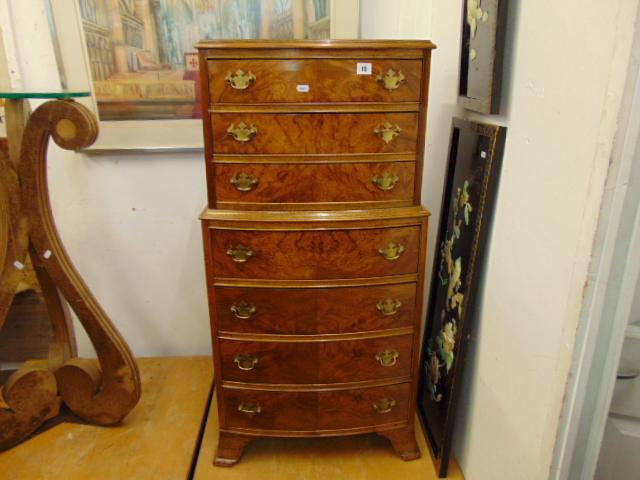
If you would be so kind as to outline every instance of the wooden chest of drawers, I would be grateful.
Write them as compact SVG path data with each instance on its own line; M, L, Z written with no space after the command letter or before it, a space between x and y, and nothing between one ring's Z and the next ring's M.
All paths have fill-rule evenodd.
M221 433L214 464L232 466L240 457L247 442L259 436L327 436L377 432L390 438L399 456L407 460L420 457L414 430L428 213L420 204L431 42L404 41L223 41L199 43L207 170L208 202L202 220Z

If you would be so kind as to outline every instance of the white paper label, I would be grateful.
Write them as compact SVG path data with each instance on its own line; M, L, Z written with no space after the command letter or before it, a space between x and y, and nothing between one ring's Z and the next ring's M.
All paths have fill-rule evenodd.
M357 63L357 74L362 75L371 75L372 73L372 63L364 63L361 62Z
M297 91L302 93L306 93L310 91L310 87L309 85L301 84L299 85L297 85Z
M21 270L25 268L25 265L18 261L15 261L13 264L15 267Z
M48 250L43 254L45 255L43 255L45 259L49 259L52 255L52 252L49 250Z
M486 159L487 155L486 151L481 151L480 154L481 158Z

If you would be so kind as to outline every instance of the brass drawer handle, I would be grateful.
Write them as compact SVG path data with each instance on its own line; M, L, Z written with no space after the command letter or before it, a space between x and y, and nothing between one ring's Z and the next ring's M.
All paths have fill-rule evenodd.
M246 353L244 354L236 354L234 357L234 362L236 362L241 370L247 370L245 371L251 370L258 364L259 360L257 356Z
M383 87L391 92L396 89L401 85L406 82L406 78L400 70L396 73L393 69L389 69L385 74L381 73L376 77L376 81L383 86Z
M250 191L259 184L259 179L257 176L253 175L250 176L243 172L239 176L235 175L231 178L231 182L239 191L244 192L248 192Z
M245 247L239 244L235 249L232 247L228 247L227 254L231 256L232 260L238 263L242 263L246 262L256 254L250 247Z
M240 90L245 90L252 84L256 81L256 77L250 69L247 75L242 69L238 69L236 73L229 72L225 79L233 89Z
M257 134L258 136L259 130L254 125L248 126L242 121L237 127L233 124L228 128L227 133L235 140L241 143L245 143L249 142L254 139Z
M387 350L382 353L378 353L374 358L379 361L382 365L386 367L395 365L400 353L395 350Z
M393 399L383 398L373 403L374 409L379 413L387 413L391 411L398 403Z
M394 243L390 243L386 246L381 246L378 251L378 253L388 260L394 260L399 258L404 252L406 248L402 244L398 244L397 247Z
M235 316L240 319L249 319L253 314L257 313L257 307L253 304L249 304L243 301L239 304L233 303L229 309L234 312Z
M250 417L253 417L254 415L262 413L263 411L262 407L258 403L249 402L245 403L240 403L237 410L246 414Z
M390 123L388 122L384 125L379 124L374 128L373 133L377 136L381 138L388 144L393 141L395 137L400 135L403 131L400 126L396 124L395 127Z
M376 308L379 310L385 315L388 316L396 314L399 310L399 309L403 304L397 298L394 303L394 301L390 298L384 301L380 300L376 306Z
M399 182L400 178L395 174L392 175L386 172L379 176L377 173L372 180L373 184L377 186L380 190L385 191L390 190L394 188L395 184Z

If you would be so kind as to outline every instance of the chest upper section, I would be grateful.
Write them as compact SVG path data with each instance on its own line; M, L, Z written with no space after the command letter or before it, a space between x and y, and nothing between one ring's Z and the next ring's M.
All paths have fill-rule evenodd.
M296 210L402 207L420 204L430 58L433 43L424 41L373 42L369 41L285 42L281 41L223 41L199 44L209 199L209 208L262 210L274 208Z

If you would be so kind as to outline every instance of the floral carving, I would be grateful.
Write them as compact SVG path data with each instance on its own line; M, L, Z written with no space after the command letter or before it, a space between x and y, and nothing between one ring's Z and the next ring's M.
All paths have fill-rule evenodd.
M431 342L427 350L428 357L425 366L427 376L428 386L431 398L436 402L442 401L442 394L437 392L441 374L440 370L444 364L440 360L436 350L432 347Z
M465 181L463 188L458 188L456 198L454 202L454 225L453 227L456 238L460 238L460 228L462 224L462 219L458 219L458 212L462 208L464 221L465 225L469 225L469 214L474 210L469 200L469 195L468 190L469 182Z
M480 4L481 0L468 0L467 7L467 23L469 26L471 39L475 38L476 32L477 32L478 22L487 22L489 18L489 13L481 8ZM469 59L472 61L476 59L478 54L477 50L469 45Z
M464 234L464 228L470 225L470 214L474 211L470 200L469 187L469 181L465 181L462 187L457 188L455 197L452 203L453 209L453 216L451 225L453 233L447 232L445 238L440 247L440 265L438 275L442 286L447 288L447 293L444 305L441 312L440 326L437 337L430 339L427 351L427 360L425 365L428 381L428 386L432 400L439 402L442 398L442 393L439 393L439 384L444 374L448 374L452 368L455 360L455 349L457 341L458 327L457 319L461 319L465 295L463 291L463 258L460 256L456 258L455 251L456 244Z
M481 8L480 0L468 0L467 7L467 23L469 24L471 32L471 38L474 38L476 34L478 21L487 22L489 18L489 13Z
M446 367L446 371L449 372L454 360L455 337L457 333L457 324L453 318L452 321L445 324L439 335L438 340L441 355L444 360Z

